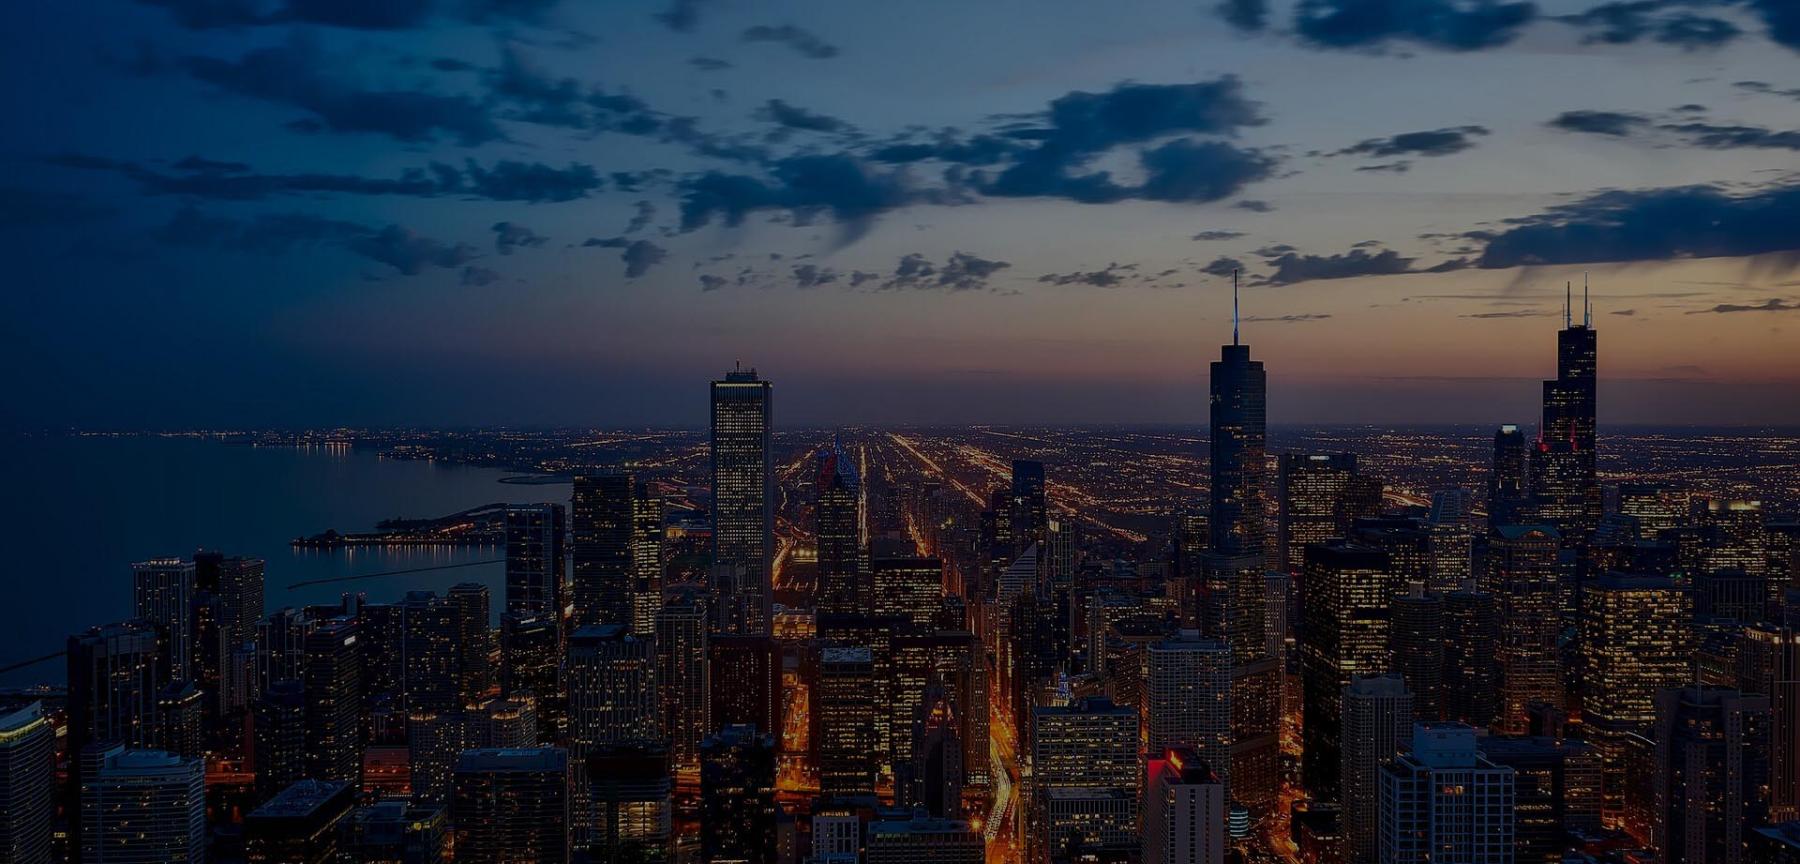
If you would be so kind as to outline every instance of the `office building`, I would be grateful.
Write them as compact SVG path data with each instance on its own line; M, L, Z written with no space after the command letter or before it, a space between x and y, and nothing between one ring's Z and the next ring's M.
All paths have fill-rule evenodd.
M872 608L874 597L865 555L866 543L863 489L857 466L835 441L819 452L815 484L817 492L817 611L824 614L864 614Z
M821 795L828 797L874 794L877 769L876 705L872 651L866 646L827 646L820 650L818 686L812 709L818 713L819 742L817 746Z
M1532 701L1540 701L1559 706L1565 704L1564 681L1558 658L1558 641L1562 628L1564 596L1559 559L1560 541L1557 529L1546 526L1500 526L1492 531L1489 544L1490 586L1497 602L1500 630L1497 658L1500 671L1501 701L1498 728L1508 734L1523 734L1526 730L1526 708Z
M1601 830L1601 757L1592 745L1577 740L1543 736L1483 736L1477 740L1481 754L1497 765L1509 767L1515 771L1515 860L1521 864L1559 864L1571 835L1597 836Z
M314 779L338 781L353 784L359 783L363 740L363 660L357 643L358 629L356 618L338 617L318 623L305 638L304 689L306 704L306 734L307 776Z
M1650 739L1656 717L1656 698L1661 691L1687 683L1693 673L1695 642L1690 626L1691 600L1684 588L1667 577L1611 574L1584 585L1581 624L1581 649L1583 669L1583 718L1604 765L1604 814L1617 825L1629 810L1642 809L1647 802L1633 801L1629 764L1642 739Z
M188 681L193 675L193 600L195 581L195 564L176 558L161 558L133 564L134 617L153 626L157 632L161 681Z
M465 705L462 666L464 655L460 638L465 629L465 614L458 605L429 591L408 591L400 604L402 619L401 646L401 668L404 705L407 711L453 711Z
M1656 765L1653 829L1653 843L1673 861L1739 864L1750 827L1767 822L1770 730L1769 698L1722 687L1690 686L1661 691L1657 696Z
M1738 688L1747 695L1761 695L1768 698L1770 707L1770 821L1783 822L1800 819L1800 633L1790 626L1757 624L1745 627L1739 649Z
M710 668L708 642L708 609L706 592L695 587L685 587L670 590L658 608L655 635L657 666L656 672L664 739L668 742L671 762L679 771L697 768L700 743L706 735L710 714Z
M711 465L713 562L727 578L714 585L722 631L734 634L757 635L770 633L772 606L770 579L773 557L772 384L739 367L711 384Z
M1345 859L1353 864L1372 864L1377 860L1378 846L1380 773L1410 741L1414 718L1415 699L1400 676L1391 674L1367 677L1356 676L1341 694L1341 827L1345 840Z
M571 562L569 601L573 609L572 624L577 627L606 624L632 626L635 565L636 512L638 503L636 478L621 471L575 477L570 510L569 539Z
M901 618L916 631L930 631L943 606L943 563L937 558L885 557L876 559L870 564L872 588L870 609L878 616Z
M1379 822L1377 859L1384 864L1425 864L1429 862L1460 862L1464 864L1510 864L1516 860L1515 838L1514 769L1493 763L1477 750L1475 729L1461 723L1443 722L1415 724L1410 751L1399 755L1381 770L1378 806Z
M1264 552L1266 499L1268 495L1266 455L1266 375L1261 362L1250 360L1250 347L1237 341L1235 301L1234 297L1234 342L1221 348L1221 358L1210 365L1210 466L1212 475L1210 515L1211 551L1224 556L1259 555Z
M535 862L542 864L565 864L569 861L571 816L570 791L572 782L567 752L559 748L473 749L462 752L455 765L450 821L454 828L455 861L477 864L505 864Z
M1283 453L1278 458L1278 484L1277 555L1274 565L1287 573L1299 573L1303 569L1305 547L1348 534L1352 512L1351 497L1345 493L1356 474L1356 456L1350 453L1326 454ZM1354 513L1358 517L1376 514Z
M1490 528L1520 523L1529 504L1529 491L1525 435L1517 425L1507 424L1499 427L1494 436L1488 484L1488 520Z
M491 626L491 598L487 587L482 583L465 582L450 586L446 597L457 613L457 641L455 654L459 670L458 677L461 705L479 704L498 685L494 667L496 646Z
M508 612L501 618L501 693L507 699L529 699L533 701L539 729L538 742L559 741L567 726L567 708L559 678L562 653L562 639L557 617L552 614L530 615Z
M1196 631L1183 631L1178 637L1149 646L1146 655L1145 717L1147 728L1147 753L1162 753L1184 747L1212 766L1229 798L1232 733L1231 652L1222 641L1200 638Z
M776 860L776 825L779 809L776 800L776 739L748 725L732 725L707 738L701 745L701 861L705 864L773 864Z
M252 708L253 743L251 751L251 766L256 773L256 791L259 800L267 800L307 775L307 702L303 682L286 678L267 687Z
M667 750L659 745L630 744L601 747L591 754L581 775L586 777L587 793L594 814L586 846L589 860L601 864L643 864L670 860L673 850L673 825L672 784Z
M117 742L133 748L151 747L154 739L155 696L161 685L158 673L158 631L149 624L136 620L96 627L68 638L66 653L69 685L67 751L75 754L91 742Z
M1299 644L1303 702L1303 783L1310 794L1317 800L1338 801L1338 788L1341 694L1357 675L1380 674L1388 670L1388 649L1391 600L1402 583L1395 577L1388 553L1368 545L1336 540L1307 548L1305 561L1304 630Z
M778 646L767 636L713 635L708 642L711 687L709 730L722 729L731 725L749 725L766 734L777 734L781 728L781 664Z
M343 848L350 858L360 864L446 864L450 836L447 808L417 808L404 800L388 799L355 809L342 824Z
M56 732L39 703L34 703L0 712L0 859L15 864L50 864L52 853L52 827Z
M925 816L914 816L909 819L873 820L867 825L864 864L981 864L986 860L983 834L964 821Z
M1226 841L1226 796L1223 786L1204 760L1189 749L1177 748L1149 761L1143 809L1142 864L1223 864Z
M1443 719L1443 698L1445 651L1444 604L1441 596L1426 593L1423 583L1413 582L1407 594L1392 599L1389 639L1392 669L1401 675L1413 697L1414 718L1421 720Z
M345 852L340 843L340 824L351 814L356 802L356 788L349 784L310 780L303 780L291 785L247 815L243 821L247 864L337 864Z
M656 681L656 659L653 640L635 635L626 624L586 625L570 636L566 676L571 758L582 760L599 748L612 745L660 742L662 735L661 706Z
M1459 589L1444 596L1444 650L1443 713L1446 719L1463 722L1479 728L1489 726L1499 714L1498 670L1497 659L1500 634L1498 608L1492 595L1478 590L1472 579Z
M205 860L206 842L204 775L202 761L155 750L128 750L117 744L89 744L75 757L80 803L71 820L79 825L70 842L83 864L198 864Z
M656 484L641 480L636 484L633 518L632 553L632 579L630 585L631 626L636 633L647 636L655 632L657 616L663 600L664 580L665 503Z
M524 616L559 615L565 603L564 554L566 525L564 508L560 504L544 503L507 508L505 525L506 548L505 595L505 612Z

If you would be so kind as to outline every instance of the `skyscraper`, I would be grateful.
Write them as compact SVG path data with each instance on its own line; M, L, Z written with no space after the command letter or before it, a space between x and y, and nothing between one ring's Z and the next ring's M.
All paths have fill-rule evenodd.
M633 625L632 605L637 499L635 478L630 473L614 472L575 477L570 514L571 585L569 601L574 610L572 622L575 627L604 624Z
M254 741L251 752L251 765L256 773L256 792L259 800L266 800L305 776L307 763L306 732L307 702L303 682L293 679L282 679L265 688L253 708Z
M672 851L673 827L672 783L667 749L658 744L627 744L603 747L589 755L586 766L578 771L578 777L585 777L587 796L591 799L594 816L587 856L596 864L639 864L670 861Z
M47 864L51 861L52 833L55 729L44 715L40 703L34 703L0 714L0 859L15 864Z
M1227 645L1217 640L1203 639L1194 631L1185 631L1177 637L1149 646L1146 655L1146 719L1148 728L1147 753L1161 753L1184 747L1212 767L1229 800L1232 733L1231 653Z
M1508 424L1498 427L1494 437L1488 484L1488 513L1490 526L1518 524L1529 501L1526 447L1525 436L1517 425Z
M80 824L73 846L83 864L161 864L165 862L204 862L206 849L205 792L202 761L155 750L128 750L117 744L92 744L82 749L76 757L79 787L79 810L71 816Z
M656 689L654 640L634 635L625 624L583 626L570 637L566 672L570 727L570 756L582 761L597 748L607 745L652 743L661 741L660 697ZM578 760L574 769L579 777L586 767Z
M465 750L458 758L454 773L451 821L455 827L456 861L477 864L511 864L515 862L563 864L569 860L571 817L570 795L571 779L567 753L559 748Z
M1173 749L1149 761L1143 813L1142 861L1146 864L1223 864L1226 828L1226 796L1222 785L1203 759L1189 749Z
M309 778L355 783L359 782L362 759L363 662L358 644L357 620L351 617L338 617L319 623L305 638L304 681L306 704L306 742Z
M465 629L464 612L457 604L430 591L416 590L407 592L401 604L402 626L401 645L404 703L408 711L452 711L464 705L462 672L463 648L460 638Z
M491 619L491 601L487 586L477 582L463 582L449 587L446 597L456 612L457 628L455 653L459 669L458 677L460 696L463 706L479 703L497 683L493 667L495 652L494 635L489 623Z
M564 567L565 517L562 505L547 503L507 508L506 517L506 565L505 612L526 615L554 615L560 617L562 608L567 599L564 595Z
M1049 520L1045 466L1041 461L1014 459L1011 466L1010 497L1011 524L1014 546L1021 549L1035 543L1043 547L1047 544Z
M1565 306L1565 326L1557 335L1557 377L1543 382L1543 411L1537 439L1531 449L1530 468L1533 520L1553 526L1565 547L1582 548L1600 520L1603 504L1595 463L1596 423L1597 340L1584 290L1584 307L1581 323L1576 325L1570 304Z
M1441 596L1426 593L1422 584L1413 582L1408 594L1392 599L1389 639L1392 669L1403 677L1413 698L1414 717L1421 720L1442 720L1445 654L1444 606Z
M1766 821L1769 803L1763 792L1769 779L1769 703L1767 697L1745 695L1734 689L1699 685L1661 691L1657 697L1656 759L1654 844L1671 861L1737 864L1743 860L1744 839L1749 827Z
M872 611L875 615L902 618L916 631L930 630L943 605L943 562L934 558L884 558L871 561L869 568L872 585L871 604L863 609L864 614Z
M244 826L247 864L335 864L340 861L339 824L352 813L356 800L356 788L351 784L312 780L304 780L293 784L246 816Z
M69 688L68 753L79 753L88 743L115 742L131 747L149 747L153 742L155 694L158 690L158 631L150 625L136 620L96 627L69 638L66 650Z
M819 452L816 479L817 496L817 533L818 587L817 611L824 614L849 614L866 613L872 608L873 596L864 549L863 491L856 465L834 440L833 444Z
M767 634L771 624L771 570L773 559L772 384L739 367L711 384L711 468L714 565L729 575L728 584L712 586L719 597L720 628L727 633Z
M195 564L176 558L160 558L133 564L134 616L157 628L162 681L187 681L192 677L193 628L192 612L195 577Z
M1462 589L1447 594L1444 599L1444 646L1443 713L1447 719L1463 722L1479 728L1490 725L1499 712L1497 653L1500 633L1497 606L1492 595L1478 590L1471 578Z
M1366 677L1358 676L1343 691L1341 699L1341 744L1342 828L1346 843L1346 860L1355 864L1373 864L1377 859L1379 782L1381 771L1409 742L1414 720L1414 699L1401 676L1391 674Z
M779 811L776 799L776 740L751 726L731 724L701 744L701 861L705 864L772 864L776 859L776 823Z
M535 701L540 742L559 740L567 724L567 709L559 680L562 651L562 641L557 617L551 614L531 615L509 612L501 618L501 643L503 660L501 674L502 695L509 699L528 697Z
M868 646L829 646L821 649L817 692L812 708L819 716L818 758L821 796L874 794L877 770L876 701L874 697L873 658Z
M1261 362L1250 360L1250 347L1237 341L1235 286L1234 291L1234 342L1221 348L1221 359L1211 364L1210 432L1211 498L1210 524L1212 552L1228 556L1263 554L1265 541L1266 461L1266 376Z
M1426 864L1430 862L1457 862L1461 864L1512 864L1515 860L1515 774L1512 768L1494 764L1477 750L1475 729L1461 723L1419 723L1413 727L1411 748L1381 769L1379 795L1378 860L1384 864Z
M1562 590L1558 531L1548 526L1501 526L1493 530L1489 548L1490 580L1499 611L1500 639L1497 658L1501 677L1500 729L1509 734L1523 734L1526 730L1526 708L1533 700L1560 706L1564 703L1564 680L1558 660L1558 641L1561 630Z
M1542 736L1486 736L1478 738L1478 749L1492 762L1515 769L1515 845L1519 864L1560 863L1571 832L1595 833L1601 830L1601 760L1592 745L1573 739Z
M1388 553L1369 546L1337 540L1309 547L1306 552L1304 628L1299 647L1303 702L1303 783L1313 796L1327 802L1339 800L1341 694L1356 675L1386 672L1388 665L1390 602L1400 583L1393 574Z
M916 815L907 819L884 819L868 823L864 864L981 864L985 859L985 846L982 833L972 829L969 823L961 820Z
M1656 716L1656 694L1690 681L1695 642L1689 623L1693 604L1686 590L1668 577L1611 574L1584 585L1581 624L1581 652L1584 670L1583 719L1604 765L1604 809L1610 821L1619 822L1628 808L1627 761L1636 743L1630 736L1651 740Z
M1746 695L1761 695L1769 698L1771 718L1770 816L1772 823L1800 819L1800 632L1789 626L1759 624L1746 627L1739 649L1739 687Z
M656 484L641 479L636 483L633 520L632 549L632 576L630 587L631 626L636 633L648 637L654 634L658 615L663 599L664 569L664 520L665 504Z
M1348 530L1345 489L1356 475L1356 457L1353 453L1325 454L1282 453L1278 458L1278 474L1277 567L1291 574L1301 572L1306 547L1334 537L1346 537Z
M671 763L677 770L692 769L698 766L699 746L707 731L709 718L710 668L707 640L709 613L704 592L696 587L684 586L669 591L665 601L659 607L655 635L657 658L657 684L660 695L664 737L669 743Z

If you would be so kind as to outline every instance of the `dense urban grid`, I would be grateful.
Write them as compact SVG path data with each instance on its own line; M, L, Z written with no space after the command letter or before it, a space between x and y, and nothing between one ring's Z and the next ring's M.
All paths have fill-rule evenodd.
M488 508L295 539L298 546L461 544L504 547L504 596L475 581L379 601L348 593L335 605L265 609L266 561L208 551L130 565L135 617L68 637L66 689L15 690L0 712L0 859L10 862L604 862L608 864L1219 864L1223 862L1709 862L1800 862L1800 484L1793 440L1749 435L1598 435L1597 332L1584 302L1569 298L1539 421L1468 435L1366 429L1268 433L1268 373L1235 332L1212 366L1209 430L867 429L775 433L774 383L740 366L710 384L710 437L677 432L264 434L263 444L324 437L382 447L385 455L527 468L547 491L572 478L568 500Z

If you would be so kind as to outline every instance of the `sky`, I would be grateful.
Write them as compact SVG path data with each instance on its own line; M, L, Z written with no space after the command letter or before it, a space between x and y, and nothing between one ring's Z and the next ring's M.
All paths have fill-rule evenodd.
M1272 423L1533 423L1571 284L1578 318L1586 279L1599 338L1603 424L1800 424L1800 6L1788 0L1244 0L1099 4L1084 0L870 3L721 0L27 0L0 11L0 363L9 375L0 424L18 427L157 428L354 425L703 426L706 383L741 361L774 381L781 424L1203 423L1207 366L1231 335L1231 270L1242 270L1242 335L1269 370Z

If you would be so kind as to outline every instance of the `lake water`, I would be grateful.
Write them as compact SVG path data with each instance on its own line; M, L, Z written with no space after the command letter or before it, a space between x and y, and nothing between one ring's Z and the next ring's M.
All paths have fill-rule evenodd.
M437 516L489 503L567 499L568 487L503 484L500 470L385 459L352 447L259 447L191 437L74 437L66 438L0 438L0 476L6 484L0 499L0 523L13 553L0 569L0 595L11 612L0 619L0 666L58 651L70 633L130 616L132 608L131 562L154 557L191 555L199 547L266 559L266 609L335 601L343 592L365 592L371 601L386 601L414 588L443 589L460 581L487 583L498 606L502 594L503 566L489 563L336 584L288 587L301 581L411 568L488 561L503 556L499 547L314 550L292 549L288 540L334 528L343 531L369 530L384 518ZM66 670L60 660L0 675L0 686L63 682Z

